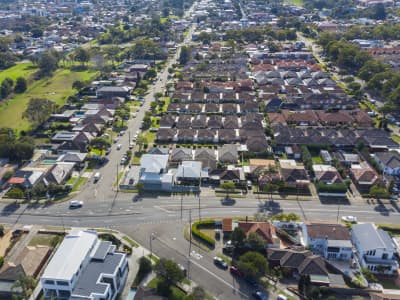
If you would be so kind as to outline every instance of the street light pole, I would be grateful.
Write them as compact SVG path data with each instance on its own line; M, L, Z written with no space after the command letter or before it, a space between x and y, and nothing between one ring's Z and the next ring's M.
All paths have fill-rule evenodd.
M152 240L154 240L155 236L155 232L152 232L150 235L149 239L150 249L150 260L152 257L153 252L152 249Z

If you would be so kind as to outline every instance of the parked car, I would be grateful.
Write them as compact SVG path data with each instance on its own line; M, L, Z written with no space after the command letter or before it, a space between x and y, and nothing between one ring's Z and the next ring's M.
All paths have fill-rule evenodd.
M111 148L110 147L108 148L107 149L105 153L107 155L109 155L111 152Z
M77 208L79 208L83 206L83 201L73 200L71 202L70 200L69 207L70 209Z
M221 268L226 270L227 268L228 270L228 265L222 258L218 257L214 257L214 259L213 260L215 265Z
M129 149L132 149L134 145L134 143L132 142L130 142L129 147Z
M259 291L257 291L252 294L252 295L255 299L260 300L268 300L268 298L267 294L263 293L265 292Z
M241 271L235 266L231 266L229 270L231 274L239 277L243 277L244 275L245 274Z
M119 133L120 136L123 136L125 133L124 129L123 131L122 129Z
M120 150L122 148L122 144L118 144L117 146L117 150Z
M101 176L100 172L96 172L94 176L94 183L95 183L100 180Z
M132 139L132 141L136 141L138 137L138 134L135 134Z
M289 299L285 296L281 294L280 293L277 297L277 300L287 300Z
M352 222L350 223L357 222L357 217L353 216L342 216L342 220L346 222Z
M398 201L398 195L391 195L390 198L391 201Z

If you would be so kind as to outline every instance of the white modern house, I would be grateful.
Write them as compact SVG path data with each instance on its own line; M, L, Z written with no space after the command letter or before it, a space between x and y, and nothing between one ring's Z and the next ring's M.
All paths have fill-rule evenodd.
M400 176L400 155L398 152L394 151L391 151L387 152L377 152L374 156L375 159L385 174L393 176Z
M145 154L141 156L141 161L139 177L139 183L143 184L145 190L164 190L168 191L172 190L173 182L173 174L170 172L168 172L168 162L169 156L160 154Z
M367 223L363 224L353 225L351 234L353 243L356 249L356 252L360 265L374 273L390 275L397 274L399 265L394 256L396 252L396 247L394 242L387 232L381 229L376 228L373 224Z
M66 236L47 266L40 280L43 288L43 292L46 299L69 300L67 299L114 300L123 289L129 270L126 254L121 252L116 252L116 246L108 241L103 241L99 239L95 231L78 230L72 232Z
M350 260L352 257L352 244L349 229L343 225L337 224L313 223L303 223L302 226L303 242L305 246L309 246L313 252L320 255L329 260Z

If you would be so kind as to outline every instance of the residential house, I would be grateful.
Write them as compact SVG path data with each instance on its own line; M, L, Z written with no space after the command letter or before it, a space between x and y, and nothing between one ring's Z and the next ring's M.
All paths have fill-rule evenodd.
M200 148L195 150L195 154L194 158L197 162L198 161L202 162L202 167L205 168L211 169L215 169L216 165L216 150L208 148Z
M3 299L13 299L13 296L22 294L22 289L21 287L17 287L15 284L21 277L25 277L26 275L25 271L21 264L19 264L15 266L9 266L3 269L3 270L0 274L0 298Z
M57 298L58 299L99 299L114 300L123 290L129 270L126 254L121 252L116 251L116 246L109 241L104 241L98 238L97 233L93 231L87 231L75 230L68 234L60 245L49 263L40 279L45 299Z
M267 222L239 222L237 227L241 228L248 238L249 233L255 233L261 237L262 239L266 241L268 249L269 248L279 248L280 246L280 240L277 235L275 226L271 223Z
M176 138L177 133L176 129L166 128L159 128L159 129L157 132L156 139L158 142L162 142L167 143L174 141L175 138L175 136L177 141L177 136Z
M180 162L189 160L193 160L193 153L192 149L188 148L174 148L172 151L170 158L170 161L173 162Z
M228 168L222 171L219 175L219 180L221 184L227 182L233 182L236 184L242 183L245 181L245 177L244 173L243 168L237 168L228 166Z
M369 192L370 188L379 181L379 176L377 172L365 161L363 161L358 164L352 164L350 168L350 176L352 177L353 181L361 192Z
M175 174L175 180L179 182L192 183L198 185L199 185L200 181L202 177L202 163L199 161L194 161L190 160L192 161L182 161L182 162L178 167L177 171Z
M248 135L246 142L247 147L248 151L253 152L266 152L268 149L268 142L263 132L259 133L261 134L253 135Z
M102 86L96 90L96 94L97 98L109 98L120 97L125 99L129 98L131 91L131 89L127 87L123 86Z
M399 265L395 257L396 249L395 245L392 239L386 231L376 228L372 223L367 223L363 224L359 224L353 225L351 233L353 244L356 249L356 254L360 264L362 267L366 268L373 273L379 274L394 275L398 272Z
M279 161L280 169L280 173L282 177L282 180L288 185L286 186L297 188L305 188L309 183L309 178L303 164L298 163L294 160L286 160L280 159Z
M85 162L87 155L87 153L68 152L64 154L63 154L58 157L57 162L67 162L74 163L75 167L75 168L80 169L84 167Z
M149 190L171 190L173 182L173 174L168 171L168 155L158 154L144 154L141 158L140 164L139 179L139 183L144 184L144 189Z
M272 248L267 250L267 258L271 266L280 266L284 273L289 274L295 277L304 276L317 276L324 279L329 282L328 275L328 271L326 267L326 263L322 257L317 255L313 255L311 251L306 250L288 249L278 249Z
M383 171L383 173L392 176L400 176L400 155L398 152L394 151L389 151L391 152L379 152L375 153L373 157L377 162L380 167Z
M335 167L330 165L313 164L313 170L315 175L315 179L319 182L321 182L327 184L332 184L343 183L343 181L339 173Z
M320 255L329 260L350 260L352 257L352 244L349 229L345 226L338 224L314 223L303 223L302 228L303 239L305 246L309 247L315 253Z
M24 167L16 171L14 175L8 180L8 184L9 184L22 187L24 189L31 189L35 186L42 181L47 171L47 169L43 168L28 167Z
M65 184L65 183L70 177L72 173L75 163L71 162L57 162L47 173L45 176L45 181L48 183L52 183L60 185Z
M237 163L238 159L238 150L236 145L230 144L226 144L219 148L218 151L218 161L222 163Z

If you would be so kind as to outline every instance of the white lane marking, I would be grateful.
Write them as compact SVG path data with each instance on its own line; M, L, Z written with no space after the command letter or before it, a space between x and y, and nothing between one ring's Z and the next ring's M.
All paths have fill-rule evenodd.
M160 209L162 211L169 213L173 213L175 212L171 211L159 206L154 206L154 208Z

